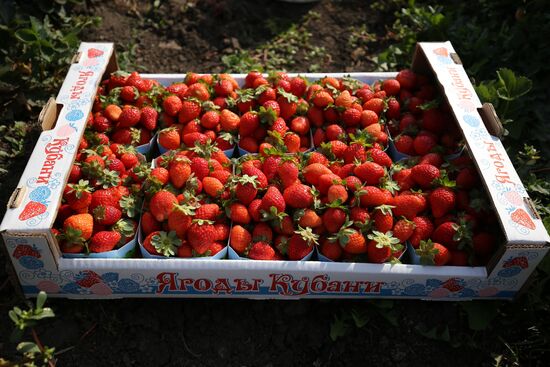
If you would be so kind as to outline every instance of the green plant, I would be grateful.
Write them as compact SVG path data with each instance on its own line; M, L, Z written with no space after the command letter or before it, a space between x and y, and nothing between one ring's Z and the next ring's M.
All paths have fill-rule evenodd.
M51 348L46 346L41 342L37 333L34 327L42 319L55 317L55 315L52 309L48 307L44 307L47 297L46 293L42 291L37 295L36 306L29 305L29 310L23 310L16 306L9 312L9 316L15 325L11 338L12 341L16 342L20 341L25 331L30 330L33 340L32 342L28 341L20 342L17 346L17 351L23 355L23 360L13 363L2 364L5 366L31 366L40 365L55 366L55 348Z

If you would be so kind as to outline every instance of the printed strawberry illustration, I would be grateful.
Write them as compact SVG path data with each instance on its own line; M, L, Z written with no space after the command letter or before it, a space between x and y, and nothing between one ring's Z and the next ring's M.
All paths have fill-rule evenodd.
M519 193L515 191L508 191L503 194L507 201L516 206L521 206L523 203L523 199Z
M26 205L23 210L20 214L19 216L19 220L24 221L30 219L46 212L47 208L47 206L42 203L34 201L29 201Z
M443 47L440 47L433 50L433 51L436 55L448 57L449 53L447 49Z
M88 58L96 58L102 56L104 53L104 51L94 48L89 48L87 52Z
M75 277L77 279L75 283L84 288L89 288L95 284L103 282L100 276L100 275L95 272L91 270L85 270L81 272Z
M535 224L528 213L523 209L520 208L511 213L511 219L516 223L520 225L530 229L533 230L536 228Z
M518 266L524 269L528 268L529 264L528 263L528 259L524 256L518 256L520 257L515 257L508 260L504 263L503 268L509 268L514 266Z
M446 288L447 289L451 292L457 292L465 288L464 287L462 284L461 284L459 279L455 278L450 278L441 285L442 288Z
M17 245L12 254L13 257L17 259L21 258L23 256L29 256L37 258L41 257L39 252L34 248L32 246L26 245Z

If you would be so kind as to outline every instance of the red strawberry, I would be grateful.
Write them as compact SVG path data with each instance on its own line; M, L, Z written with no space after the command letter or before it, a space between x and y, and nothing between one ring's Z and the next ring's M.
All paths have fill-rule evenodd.
M428 217L420 216L416 216L413 220L415 227L413 234L409 239L410 243L416 248L420 247L419 246L421 240L427 240L431 236L434 229L433 224Z
M290 186L295 183L298 178L299 170L295 163L291 161L284 161L278 166L277 173L283 184L285 188Z
M384 167L388 167L392 166L393 162L391 158L389 157L387 153L380 149L374 148L367 150L367 156L371 158L374 162Z
M451 257L451 252L439 243L435 243L430 240L425 241L420 241L419 248L416 249L416 252L420 257L421 264L426 265L432 265L441 266L446 264L450 261Z
M274 249L268 244L264 242L255 242L252 246L248 254L248 258L255 260L274 260L276 254Z
M210 221L214 221L220 216L221 212L219 205L214 203L209 203L211 204L204 204L197 208L195 212L195 219L200 219Z
M150 233L155 231L159 231L161 229L160 224L161 223L157 222L151 213L147 211L148 212L144 212L141 218L141 227L144 235L146 236Z
M411 168L411 178L420 186L425 189L430 188L434 180L440 177L440 172L438 168L430 164L421 164Z
M83 214L76 214L69 217L64 221L63 226L65 237L68 243L78 243L82 241L88 240L92 235L93 231L93 219L92 215L87 213Z
M413 143L415 151L417 155L425 155L431 152L432 149L437 145L437 141L436 140L433 136L429 135L419 135L417 136L416 136Z
M414 155L414 139L408 135L404 134L405 135L400 135L396 137L394 141L395 147L399 152L409 155Z
M190 100L184 100L180 109L178 116L178 123L184 124L190 121L199 117L201 113L201 106L198 102Z
M204 158L200 157L195 157L191 159L191 164L190 166L192 171L198 179L202 181L205 177L209 175L210 170L208 161Z
M328 208L322 216L324 225L329 233L334 233L338 232L346 220L346 213L340 208Z
M435 218L438 218L443 216L450 211L454 209L456 200L456 196L455 192L451 189L446 187L438 187L432 191L429 195L428 199L430 204L432 213Z
M309 254L313 250L313 246L318 243L319 236L313 233L312 228L307 228L305 229L301 228L295 232L289 240L287 250L287 254L290 260L300 260Z
M252 238L253 242L256 242L260 241L264 242L271 243L273 239L273 232L270 226L265 222L261 222L256 224L253 230L252 234Z
M359 254L367 252L367 248L366 241L363 235L358 231L354 229L347 227L343 227L335 236L328 238L332 240L337 240L343 249L345 251L352 254Z
M367 254L369 262L376 263L383 263L389 260L394 252L400 251L403 247L400 243L399 239L392 236L391 232L389 233L384 233L377 231L373 231L373 233L368 236L370 240L367 245Z
M158 120L158 113L154 108L149 106L146 106L141 109L141 115L140 120L141 126L150 131L152 131L156 129Z
M239 225L232 226L230 237L230 245L238 254L243 255L248 247L252 244L252 236L248 230L243 227Z
M307 208L313 205L314 198L310 187L300 183L297 183L293 185L288 187L284 191L283 196L286 204L293 208Z
M178 96L174 95L170 95L163 100L163 108L166 113L170 116L176 116L182 108L183 104L181 100Z
M475 254L484 257L488 256L492 254L496 246L496 240L495 236L489 233L485 232L481 232L474 235L472 240L473 244L473 249Z
M257 187L262 189L267 187L268 185L268 180L265 174L259 169L253 166L246 165L246 166L243 165L242 169L242 173L251 177L255 176L255 177L257 181Z
M216 230L212 222L200 220L196 221L189 228L187 232L187 238L189 243L198 254L202 254L206 252L210 246L216 239L218 235Z
M391 194L387 193L375 186L365 186L354 193L359 197L361 206L364 207L373 207L381 205L386 204L391 200Z
M465 240L470 240L471 235L466 225L462 226L456 223L451 221L447 221L437 226L431 236L434 241L441 244L450 249L456 249L460 241Z
M141 117L141 112L138 108L131 106L132 107L127 107L123 109L119 117L117 125L118 128L123 128L132 127L136 125L140 121Z
M414 219L423 209L423 203L419 196L415 195L406 194L402 194L393 198L392 205L396 207L392 209L393 213L396 217L403 216L410 220Z
M111 190L105 189L96 190L92 193L92 197L89 209L92 210L100 205L109 206L113 206L120 209L119 201L122 197L120 195L116 194Z
M169 169L169 173L170 181L174 187L179 189L183 187L187 182L191 174L192 169L190 165L186 162L179 160L171 162Z
M195 214L194 207L184 204L178 204L173 206L173 210L169 213L168 218L168 229L171 231L175 231L177 236L182 240L192 223L192 216ZM143 218L142 220L142 227L143 225Z
M320 247L320 251L322 255L330 259L330 260L337 261L341 258L343 252L342 248L338 242L333 242L329 241L331 240L325 239L322 243Z
M271 207L275 207L277 213L281 213L285 211L286 207L286 203L284 198L280 191L274 186L270 186L262 199L259 209L269 213L271 212Z
M370 185L378 185L381 179L385 174L384 168L380 165L374 162L367 161L355 167L354 174L362 180L365 184Z
M160 145L164 148L168 150L173 150L178 149L181 143L181 137L179 131L174 127L169 127L171 128L164 129L159 132L158 139Z
M97 253L105 252L113 250L118 245L121 240L121 234L115 231L101 231L94 234L91 239L89 246L90 251Z
M396 237L402 244L406 241L411 237L413 233L415 228L415 224L411 221L406 219L400 219L400 220L396 222L392 230L394 237Z
M149 208L152 214L157 221L161 222L167 219L170 213L173 209L175 205L179 203L175 195L170 192L165 190L161 190L154 194L149 203Z
M256 188L257 182L255 178L247 175L244 175L238 178L238 182L235 188L235 195L238 200L244 205L248 205L256 198L258 191Z
M393 217L392 213L391 206L386 205L382 205L375 208L372 214L372 219L374 222L374 226L376 230L380 232L385 233L392 230L393 226Z
M246 224L250 223L251 219L250 215L246 206L240 203L233 203L229 208L228 213L229 211L229 217L234 223L241 224Z
M97 224L101 225L110 226L115 224L122 216L122 211L114 206L107 205L107 206L100 205L95 207L93 211L94 219Z
M32 218L41 214L45 213L47 209L47 206L42 203L33 201L29 201L26 205L23 210L20 214L18 218L22 221Z

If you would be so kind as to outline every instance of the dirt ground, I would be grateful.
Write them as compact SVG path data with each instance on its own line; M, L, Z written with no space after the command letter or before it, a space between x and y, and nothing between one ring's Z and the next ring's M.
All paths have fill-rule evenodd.
M456 303L410 301L385 302L349 300L265 301L200 299L147 300L82 301L49 300L57 316L43 323L38 330L44 342L58 350L75 347L59 356L59 366L320 366L381 365L418 366L446 364L450 366L494 365L494 357L506 350L498 335L503 335L508 340L522 339L523 330L512 330L501 324L483 331L470 331L464 309ZM143 72L183 73L188 71L219 72L224 68L221 57L242 49L255 49L273 40L275 29L279 32L302 20L311 9L320 15L309 22L307 28L312 34L310 42L324 48L328 57L312 60L298 54L292 71L306 71L314 61L325 71L368 71L374 68L369 55L385 46L391 38L392 8L373 13L366 1L340 1L303 4L289 4L277 1L259 1L205 0L198 3L182 0L164 1L157 9L144 2L116 0L111 2L89 1L78 9L80 13L99 15L103 20L101 26L85 34L85 41L115 41L120 52L130 53ZM13 305L21 303L12 286L5 282L0 289L0 355L13 358L15 346L7 341L12 324L6 313ZM350 320L346 334L332 342L330 335L332 322L343 315L350 315L353 310L362 310L369 319L364 327L356 328ZM371 48L350 49L346 43L350 27L367 24L367 29L377 37ZM16 181L1 194L4 203ZM22 163L10 177L18 178L23 168ZM8 277L1 266L0 283ZM5 264L5 255L0 255L0 263ZM534 358L533 365L543 362ZM129 45L136 45L131 52Z

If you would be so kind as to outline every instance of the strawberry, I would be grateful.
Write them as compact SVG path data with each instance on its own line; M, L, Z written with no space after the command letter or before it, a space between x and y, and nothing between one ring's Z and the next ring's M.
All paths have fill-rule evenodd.
M152 131L156 129L158 121L158 113L154 108L149 106L144 106L141 110L140 124L146 129L150 131Z
M171 128L164 129L159 132L158 139L160 145L165 149L169 150L173 150L178 149L181 143L181 139L180 134L175 127L169 127Z
M333 233L338 232L346 220L346 213L340 208L328 208L325 212L322 217L324 225L328 232Z
M345 126L350 127L355 127L359 125L361 121L362 111L360 111L354 108L346 108L341 115L342 122L343 122Z
M396 237L402 244L406 241L411 237L413 233L415 228L415 223L407 219L400 219L395 223L393 228L392 230L394 237Z
M12 255L14 258L19 259L24 256L29 256L37 258L41 258L40 254L36 248L28 245L17 245Z
M183 187L187 182L190 176L192 171L191 167L187 162L180 160L176 160L170 163L169 170L169 175L170 181L175 188L179 189Z
M423 209L423 205L422 201L418 195L412 195L403 193L393 198L392 205L394 206L393 210L393 214L397 217L402 216L410 220L414 219Z
M217 197L222 194L224 190L224 186L217 178L211 177L206 177L202 180L203 188L204 192L205 192L210 196L214 198Z
M536 228L535 224L528 213L523 209L519 208L512 212L510 216L512 220L516 223L532 230Z
M271 212L271 208L274 207L277 213L283 213L286 208L286 202L281 193L275 186L269 186L261 202L259 209L264 211L268 213Z
M327 107L329 104L333 104L334 100L331 95L327 92L323 90L321 90L313 96L312 102L316 107L323 108Z
M458 174L456 178L456 183L457 187L465 190L469 190L473 188L478 185L479 181L479 177L477 171L472 167L466 167L461 169Z
M230 244L233 249L240 255L244 255L247 248L251 245L252 241L252 236L248 230L243 227L239 225L232 226L230 237Z
M337 241L343 249L345 251L352 254L359 254L366 253L367 251L366 241L363 235L358 231L356 229L350 228L351 223L346 224L338 232L335 236L328 237L330 241Z
M412 180L418 184L421 188L425 189L430 188L434 180L440 177L440 170L436 167L430 164L421 164L415 166L411 168L411 176Z
M288 187L284 191L283 196L286 204L293 208L307 208L313 205L314 198L310 187L300 183L297 183L293 185Z
M306 209L300 217L298 221L298 225L304 228L308 227L315 228L322 226L323 222L321 218L314 210L310 209Z
M289 260L300 260L309 254L312 250L314 245L318 243L319 236L313 233L312 228L307 228L305 229L300 227L290 239L288 243L287 253Z
M359 197L360 203L362 207L373 207L382 205L388 203L391 199L391 194L384 191L375 186L364 186L354 193Z
M64 221L63 226L65 238L68 243L79 243L88 240L92 236L93 230L93 218L91 214L85 213L83 214L76 214L69 217Z
M178 119L179 123L184 124L199 117L202 109L200 104L196 101L192 100L184 100L178 114Z
M332 173L329 168L324 165L320 163L314 163L305 167L302 172L304 177L307 182L315 186L317 186L319 182L319 178L324 174L328 174Z
M255 177L251 176L245 174L237 178L237 183L235 187L235 195L238 200L244 205L248 205L255 199L258 192L257 187L257 181Z
M261 189L266 188L267 188L268 184L268 180L265 174L259 169L255 167L251 166L245 166L243 165L242 169L242 173L251 177L255 177L255 179L257 183L257 188Z
M109 206L113 206L120 209L119 201L122 197L111 190L105 189L98 189L100 190L95 190L92 194L91 202L89 208L91 210L95 209L98 205Z
M262 242L257 242L252 245L247 256L251 259L256 260L273 260L275 257L275 251L268 243Z
M147 212L144 212L141 218L141 229L142 227L143 234L147 236L149 233L160 230L160 223L156 221L156 220L150 212L146 211Z
M187 231L187 236L188 242L198 254L202 254L206 252L211 243L214 242L217 237L217 233L215 228L211 221L206 220L195 219Z
M82 210L87 208L91 203L92 197L91 189L89 185L89 181L84 180L80 180L77 184L68 184L69 189L66 196L67 202L71 208L76 211Z
M170 192L165 190L161 190L153 195L149 203L149 208L152 214L157 221L161 222L167 219L170 213L178 202L176 196Z
M448 265L455 266L467 266L469 263L469 256L467 252L466 251L458 250L450 250L450 259L448 263Z
M331 242L330 240L326 239L321 243L320 250L321 254L329 259L333 261L336 261L340 259L343 251L342 248L338 242Z
M414 139L413 143L414 149L417 155L425 155L429 153L436 147L437 143L436 139L433 136L429 135L419 135L414 138Z
M265 222L261 222L256 224L253 230L252 235L252 241L254 242L258 242L260 241L264 242L271 243L273 239L273 232L270 226Z
M399 152L409 155L414 155L415 151L414 150L414 139L408 135L400 135L396 137L394 141L395 147Z
M353 172L358 177L365 183L368 185L378 185L381 178L385 176L385 171L383 167L377 163L368 161L356 166Z
M156 167L151 170L149 177L153 180L159 183L163 186L167 184L170 179L170 174L168 170L163 167Z
M278 166L277 170L277 174L281 180L285 188L290 186L295 183L298 178L299 171L297 165L293 162L288 160L283 162Z
M94 219L97 224L106 226L110 226L114 224L121 219L122 215L122 211L118 208L113 206L108 205L106 206L100 205L94 208L93 213Z
M338 201L340 203L344 203L348 200L348 195L346 187L342 185L336 184L338 185L331 185L328 190L327 194L328 202L331 203Z
M149 252L155 255L159 255L167 257L174 256L178 253L178 248L182 245L182 241L179 239L174 231L167 232L164 231L154 232L147 237L145 242L149 243L146 247L145 243L143 245Z
M420 256L420 261L422 265L432 265L441 266L447 264L451 258L451 254L448 249L441 245L442 244L432 242L432 240L425 241L420 241L419 248L416 249L416 254Z
M450 211L454 209L456 201L456 196L455 192L451 189L446 187L438 187L432 191L429 195L428 199L430 204L432 213L435 218L438 218L443 216Z
M180 98L176 95L169 95L164 99L162 104L163 106L163 110L170 116L176 116L182 108L183 104Z
M421 240L427 240L432 235L434 228L433 224L428 217L418 216L413 219L414 227L415 225L414 231L412 235L409 239L409 242L412 244L414 248L418 248Z
M199 157L195 157L191 159L190 169L201 182L205 177L209 175L210 170L209 166L209 162L205 158Z
M451 221L447 221L442 223L437 226L431 236L434 241L443 245L449 249L457 249L457 247L460 242L465 240L468 244L471 240L471 235L470 231L466 225L460 225L457 223Z
M395 79L399 82L401 88L412 90L416 85L417 79L415 73L408 69L404 69L398 73Z
M212 221L216 220L222 213L220 208L218 204L214 203L209 203L211 204L204 204L197 208L195 214L195 219L199 219L203 220Z
M101 231L95 233L91 238L89 246L89 250L96 253L105 252L113 250L118 245L121 240L121 234L115 231Z
M392 213L391 206L387 205L380 205L382 206L377 206L374 210L372 214L372 219L374 222L374 228L380 232L385 233L392 230L393 226L393 217Z
M250 223L251 219L250 215L246 206L240 203L233 203L229 208L228 213L229 218L235 223L240 224L246 224Z
M194 207L190 205L186 204L177 204L173 206L173 210L169 213L168 218L168 229L175 232L177 236L182 240L192 223L192 217L195 213Z
M238 131L239 129L240 119L238 115L227 109L225 109L221 111L220 116L220 125L222 130L229 132Z
M484 257L488 256L492 254L496 246L496 240L495 236L487 232L479 232L473 236L472 240L474 253L477 255Z
M392 254L400 251L403 247L400 243L400 239L393 237L391 232L384 233L377 231L373 231L373 233L368 236L370 240L367 245L367 254L369 262L376 263L383 263L387 261L391 258Z
M118 128L126 128L135 126L139 122L141 118L141 111L135 107L131 106L129 107L125 107L122 111L119 117L117 125Z

